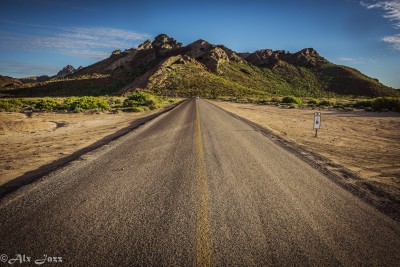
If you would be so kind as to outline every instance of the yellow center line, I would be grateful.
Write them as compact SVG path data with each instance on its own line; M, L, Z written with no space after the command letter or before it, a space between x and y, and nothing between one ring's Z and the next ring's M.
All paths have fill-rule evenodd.
M209 206L208 189L206 177L205 172L205 166L201 139L201 135L200 120L198 106L196 100L196 149L197 155L199 159L197 180L198 194L197 220L196 233L196 242L197 264L199 266L211 266L211 234L210 229Z

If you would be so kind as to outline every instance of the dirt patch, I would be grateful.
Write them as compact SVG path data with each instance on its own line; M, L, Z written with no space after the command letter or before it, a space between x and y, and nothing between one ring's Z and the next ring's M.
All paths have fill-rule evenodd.
M31 171L35 170L44 165L49 164L74 153L81 149L89 146L106 137L115 133L120 130L129 126L133 121L150 115L156 112L156 111L141 113L95 114L34 113L29 116L21 113L0 112L0 186Z
M223 102L212 102L222 108L256 123L268 129L282 137L332 160L333 164L326 167L334 169L342 165L370 183L378 186L386 191L399 197L400 193L400 114L391 112L380 113L360 111L348 112L322 110L322 127L319 131L318 138L314 138L313 121L313 114L316 110L283 109L278 107L249 104L242 104Z

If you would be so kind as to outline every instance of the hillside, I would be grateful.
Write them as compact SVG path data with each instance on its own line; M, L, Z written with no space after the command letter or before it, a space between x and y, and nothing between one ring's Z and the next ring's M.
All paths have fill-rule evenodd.
M198 40L186 46L162 33L152 41L148 40L136 48L123 51L115 50L110 57L85 68L74 69L64 77L60 76L48 81L25 84L15 83L0 91L2 96L59 96L82 95L119 95L139 90L147 90L159 94L177 96L185 96L200 95L206 97L260 95L287 95L321 97L328 97L341 95L350 96L400 96L400 92L382 84L377 80L371 78L352 68L336 65L328 61L311 48L307 48L295 53L289 53L282 50L274 51L269 49L261 50L251 53L237 53L222 45L215 45L203 40Z
M0 88L8 88L21 85L22 83L21 81L15 78L10 77L8 76L4 76L0 75Z

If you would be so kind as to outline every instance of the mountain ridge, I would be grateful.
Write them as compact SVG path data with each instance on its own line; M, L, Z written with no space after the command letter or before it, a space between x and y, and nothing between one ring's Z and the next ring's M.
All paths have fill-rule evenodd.
M221 95L284 95L289 94L299 96L365 96L369 97L386 96L400 96L399 91L382 84L377 80L367 76L355 69L331 63L323 57L313 48L306 48L294 53L290 53L283 50L261 49L251 53L238 53L223 45L216 45L201 39L194 41L186 46L165 34L160 34L152 40L147 40L135 48L128 49L124 51L116 50L107 58L98 62L63 76L68 81L70 89L65 88L66 81L61 80L50 83L35 83L29 86L21 85L16 85L14 90L7 90L12 95L88 95L115 94L119 95L141 90L150 91L158 94L183 96L198 95L206 97L215 97Z

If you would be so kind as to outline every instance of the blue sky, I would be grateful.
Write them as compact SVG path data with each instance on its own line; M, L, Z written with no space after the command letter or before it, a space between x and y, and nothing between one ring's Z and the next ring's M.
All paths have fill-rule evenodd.
M68 63L76 67L81 65L86 66L108 57L113 50L135 47L147 39L151 39L161 33L165 33L186 45L200 38L216 44L223 44L238 52L252 52L256 50L269 48L294 52L307 47L313 47L323 56L334 63L353 67L389 86L400 89L400 0L388 0L384 1L370 0L359 1L355 0L249 0L241 1L233 0L173 1L155 1L49 0L1 0L0 19L0 74L16 77L23 77L42 74L53 75Z

